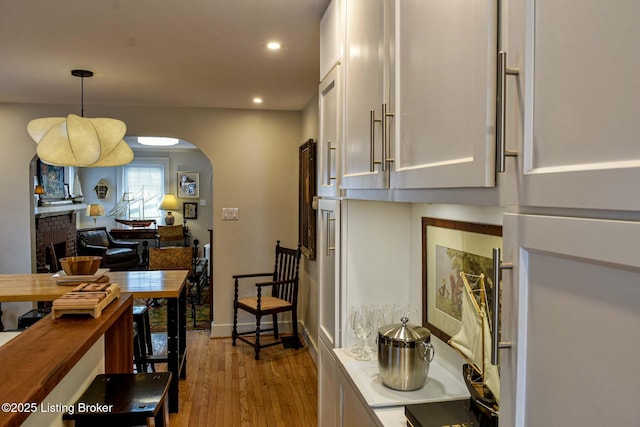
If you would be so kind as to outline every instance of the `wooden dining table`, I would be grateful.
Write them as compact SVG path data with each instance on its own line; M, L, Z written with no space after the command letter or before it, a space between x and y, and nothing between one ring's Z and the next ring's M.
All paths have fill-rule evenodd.
M178 412L179 402L179 379L186 377L186 285L188 274L188 270L174 270L148 271L111 271L106 273L112 283L117 283L122 293L131 293L136 298L162 298L167 300L167 351L168 369L172 374L172 380L169 389L169 412ZM0 302L24 302L51 301L70 291L72 287L58 284L50 272L37 274L0 274Z

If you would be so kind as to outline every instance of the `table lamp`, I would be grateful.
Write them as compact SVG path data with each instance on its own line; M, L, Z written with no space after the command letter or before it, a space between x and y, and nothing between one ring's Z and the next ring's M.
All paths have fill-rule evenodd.
M98 216L104 216L105 214L104 206L101 204L91 204L87 206L86 211L86 215L92 217L94 222L94 227L96 225L96 221Z
M176 196L173 194L165 194L162 199L159 205L158 209L167 211L167 214L164 219L166 225L173 225L175 221L175 217L171 213L172 210L178 210L178 202Z
M38 197L38 203L37 201L38 206L42 206L42 202L41 195L46 193L45 192L44 187L41 185L39 184L35 186L34 191L34 195L35 193Z

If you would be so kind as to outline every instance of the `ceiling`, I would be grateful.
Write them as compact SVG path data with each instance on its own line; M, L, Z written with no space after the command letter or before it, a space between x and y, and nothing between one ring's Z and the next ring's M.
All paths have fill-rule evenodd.
M0 0L0 103L77 104L79 114L81 98L81 80L70 73L73 68L94 71L94 77L84 79L84 95L85 115L91 116L91 105L114 105L170 107L256 108L274 110L302 110L316 92L319 79L319 21L330 0L54 0ZM279 51L270 51L264 46L273 39L283 44ZM261 106L251 102L256 95L263 98Z

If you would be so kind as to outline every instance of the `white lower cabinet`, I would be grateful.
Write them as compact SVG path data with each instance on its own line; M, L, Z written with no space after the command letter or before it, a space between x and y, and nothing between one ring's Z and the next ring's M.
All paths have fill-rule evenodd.
M637 397L640 393L640 372L635 368L640 352L640 258L637 250L640 239L640 222L536 215L506 214L504 218L504 246L503 262L513 262L513 270L503 272L503 286L502 341L512 341L512 348L500 350L502 397L500 427L638 425Z
M341 397L337 361L331 349L320 338L319 344L318 383L318 426L336 426L340 425L340 417Z
M371 426L380 425L372 410L363 399L358 391L342 372L337 359L332 350L320 339L319 348L318 396L319 400L318 409L318 426L326 427L335 426Z

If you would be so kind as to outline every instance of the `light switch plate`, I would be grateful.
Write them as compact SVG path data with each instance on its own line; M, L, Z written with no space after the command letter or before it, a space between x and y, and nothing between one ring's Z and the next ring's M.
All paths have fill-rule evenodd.
M200 206L206 206L207 202L206 203L206 199L199 199L199 202Z
M225 220L238 220L238 208L223 208L222 211L222 219Z

